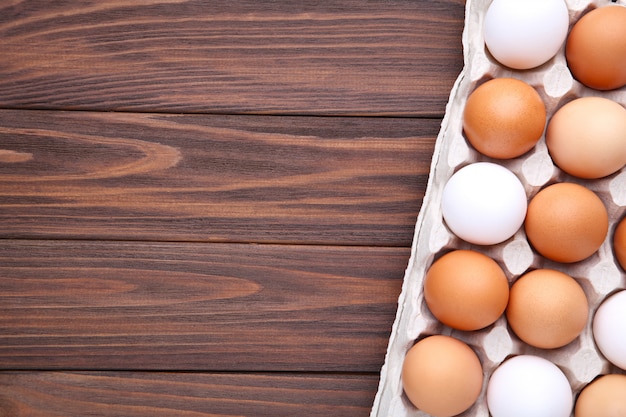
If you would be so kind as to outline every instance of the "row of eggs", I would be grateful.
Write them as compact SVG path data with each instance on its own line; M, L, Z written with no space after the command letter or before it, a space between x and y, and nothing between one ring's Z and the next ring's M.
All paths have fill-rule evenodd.
M539 254L558 263L580 262L595 253L607 237L610 222L603 202L594 192L581 185L569 182L552 184L541 190L529 202L523 185L514 173L494 162L477 162L461 168L447 181L442 194L442 214L447 227L461 239L477 245L493 245L507 240L523 226L527 239ZM626 110L618 103L602 97L580 97L561 107L548 122L545 106L535 88L515 78L497 78L484 83L469 95L464 111L463 129L466 139L479 153L495 159L517 158L532 149L544 134L550 155L555 164L566 173L588 181L612 175L626 166ZM479 330L493 323L504 313L512 330L523 341L542 350L562 347L576 338L587 324L589 308L584 292L575 279L562 272L549 269L536 269L521 276L511 286L497 262L474 250L454 250L440 257L430 267L424 281L423 297L431 313L444 324L463 331ZM568 34L569 16L564 0L494 0L485 14L484 29L485 45L496 60L511 69L526 70L551 60L565 41L568 66L578 82L597 90L615 89L626 85L626 7L613 5L595 9L583 16ZM483 373L479 358L468 345L450 336L432 335L418 341L406 354L402 375L404 391L412 404L437 417L453 416L471 408L482 390ZM487 390L487 401L492 417L569 417L574 402L568 379L554 363L535 355L518 355L502 363L491 375ZM626 291L619 291L604 301L593 316L593 338L606 359L626 371ZM575 417L598 417L626 415L626 375L612 374L596 379L582 391L576 403ZM626 270L626 218L616 227L612 242L618 262ZM442 375L442 366L450 372Z
M563 0L528 0L524 1L502 0L493 0L485 15L484 28L484 41L489 51L497 61L509 68L520 70L532 69L545 63L557 54L561 47L565 42L565 53L569 68L576 79L586 86L598 90L609 90L619 88L626 85L626 69L623 64L623 58L626 53L626 27L624 23L626 11L623 7L615 5L598 8L586 14L569 31L569 14L567 6Z

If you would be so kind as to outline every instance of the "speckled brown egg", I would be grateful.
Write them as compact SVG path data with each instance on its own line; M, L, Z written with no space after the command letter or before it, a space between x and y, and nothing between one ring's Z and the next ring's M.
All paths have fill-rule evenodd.
M582 287L570 276L562 272L549 269L539 269L530 272L519 278L511 287L510 298L506 313L508 322L515 334L522 340L528 344L539 348L549 349L562 347L571 342L579 335L587 323L588 315L588 302Z
M608 234L609 221L607 211L602 201L594 192L579 184L563 182L551 185L538 192L529 203L524 226L527 237L534 249L546 258L559 262L568 263L580 261L589 257L599 249Z
M413 405L424 412L436 417L449 417L457 415L470 408L476 401L481 391L483 380L482 366L477 355L467 344L453 337L442 335L433 335L418 341L407 353L404 360L401 377L404 392Z
M625 271L626 269L626 216L618 224L615 230L613 241L613 246L615 255L618 262Z
M592 10L584 15L574 24L567 38L565 51L568 66L575 78L585 85L598 90L609 90L619 88L626 85L626 7L618 5L610 5Z
M435 317L443 323L453 328L468 331L481 329L495 322L503 313L508 302L509 292L509 285L505 273L496 261L484 254L470 250L455 250L444 255L433 263L426 274L424 282L424 297L428 307Z
M496 78L482 84L471 93L467 100L463 116L463 128L465 136L471 145L481 153L487 156L500 159L508 159L520 156L532 149L541 137L544 131L546 120L546 108L538 92L530 85L523 81L512 78Z

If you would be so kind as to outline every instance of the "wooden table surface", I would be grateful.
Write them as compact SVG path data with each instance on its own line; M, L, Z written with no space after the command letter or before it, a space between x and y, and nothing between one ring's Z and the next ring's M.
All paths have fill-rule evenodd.
M434 145L451 88L463 65L461 38L465 4L463 0L309 1L76 0L72 1L3 0L0 11L0 417L47 416L367 416L372 406L408 259L416 218L424 195Z

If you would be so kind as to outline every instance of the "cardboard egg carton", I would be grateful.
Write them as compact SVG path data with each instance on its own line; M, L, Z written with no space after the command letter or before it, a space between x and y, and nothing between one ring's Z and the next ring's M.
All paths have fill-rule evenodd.
M546 106L548 121L558 108L576 98L588 96L607 97L626 107L626 88L605 92L590 89L574 80L567 66L563 46L554 58L538 68L523 71L506 68L493 59L486 50L482 33L483 19L491 0L467 0L463 37L464 67L453 87L435 146L427 189L415 228L410 260L407 268L377 393L370 417L421 417L429 415L413 407L403 392L401 372L405 354L416 341L429 335L440 334L450 335L467 343L479 355L485 376L481 394L474 406L459 416L466 417L489 417L485 395L487 383L493 371L508 357L523 354L537 355L552 361L565 373L576 396L582 388L600 374L625 372L609 363L598 351L593 340L591 324L595 310L608 295L626 287L626 273L617 265L612 248L613 233L617 223L626 213L626 169L600 180L582 180L569 175L557 168L550 158L543 136L533 150L522 156L511 160L496 160L481 155L468 144L462 133L463 111L467 97L481 83L493 78L511 77L525 81L538 91ZM478 246L462 241L450 232L443 220L440 206L443 187L454 172L466 165L481 161L495 162L513 171L523 183L529 200L542 188L555 182L573 182L581 184L597 193L609 212L610 226L607 238L597 253L585 260L574 264L563 264L551 261L534 252L527 240L522 227L513 237L498 245ZM504 315L493 325L479 331L469 332L454 330L441 324L429 311L424 300L422 290L424 276L434 259L452 249L473 249L492 257L502 266L511 283L529 269L548 268L559 270L573 277L580 283L588 298L590 313L587 326L576 340L561 348L548 350L531 347L518 339L508 326ZM612 4L607 0L566 0L570 16L570 28L587 10ZM619 0L617 4L626 5L626 0Z

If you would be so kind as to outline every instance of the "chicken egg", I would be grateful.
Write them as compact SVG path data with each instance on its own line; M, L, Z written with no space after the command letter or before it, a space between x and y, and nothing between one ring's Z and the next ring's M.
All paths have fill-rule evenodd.
M626 216L618 224L615 231L613 241L613 246L616 258L618 262L625 271L626 269Z
M610 374L602 376L591 383L582 390L576 402L576 408L574 413L574 417L615 417L626 416L626 375Z
M443 335L433 335L418 341L407 353L404 360L401 377L404 391L411 403L424 412L436 417L449 417L457 415L470 408L476 401L482 388L483 378L482 366L476 353L465 343L452 337Z
M612 363L622 369L626 371L626 290L622 290L612 295L603 302L596 311L593 321L593 337L601 353Z
M573 406L573 395L569 382L563 373L556 365L544 358L532 355L520 355L511 358L502 363L493 373L488 383L487 392L487 402L491 417L569 417Z
M493 323L504 313L509 297L509 286L505 273L495 260L481 253L470 250L455 250L444 255L433 263L425 276L424 285L424 297L428 307L435 317L445 324L456 329L468 331L481 329Z
M573 341L581 332L587 323L589 306L586 296L581 286L570 276L562 272L549 269L538 269L527 273L518 279L511 287L509 303L506 310L507 320L513 331L521 340L532 346L545 349L559 348Z
M613 100L601 97L582 97L569 102L557 110L549 122L546 131L546 142L550 155L557 166L566 172L580 178L595 179L607 176L621 169L626 163L626 109Z
M480 245L489 245L502 242L513 236L523 223L527 207L527 199L524 187L515 174L503 166L488 162L478 162L466 166L454 173L444 187L442 194L442 214L447 225L453 233L465 241Z
M554 57L565 41L569 27L569 14L567 6L564 0L493 0L486 12L484 19L484 40L489 51L498 62L511 68L521 70L533 68L543 64Z
M589 257L597 251L605 239L608 233L609 222L608 213L602 201L594 192L579 184L563 182L551 185L538 192L530 201L524 226L528 240L538 253L547 258L558 262L567 263L577 262Z
M626 416L626 375L614 374L608 374L600 377L584 388L581 392L576 402L575 411L575 417L617 417Z
M471 93L467 100L463 116L463 130L468 140L478 151L487 156L500 159L507 159L517 157L532 149L541 137L544 131L546 120L546 109L542 99L536 90L526 82L512 78L495 78L484 83Z
M610 5L592 10L584 15L572 28L567 39L565 52L568 66L576 79L588 87L599 90L607 90L616 89L626 85L626 7L618 5Z

